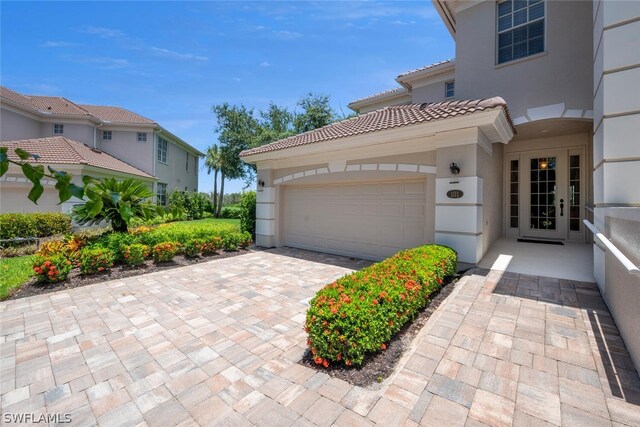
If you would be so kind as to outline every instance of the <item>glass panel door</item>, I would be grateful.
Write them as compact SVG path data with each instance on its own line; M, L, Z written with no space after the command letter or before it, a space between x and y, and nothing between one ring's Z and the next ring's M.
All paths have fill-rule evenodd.
M536 230L557 230L556 197L557 175L556 177L557 158L553 156L548 157L532 158L530 162L530 228Z

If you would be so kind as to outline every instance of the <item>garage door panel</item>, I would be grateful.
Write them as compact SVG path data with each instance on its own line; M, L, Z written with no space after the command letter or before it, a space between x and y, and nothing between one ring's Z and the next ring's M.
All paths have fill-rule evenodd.
M382 259L402 249L417 246L426 242L425 230L426 220L426 180L418 181L403 181L300 187L290 186L285 189L284 241L287 246L372 259Z

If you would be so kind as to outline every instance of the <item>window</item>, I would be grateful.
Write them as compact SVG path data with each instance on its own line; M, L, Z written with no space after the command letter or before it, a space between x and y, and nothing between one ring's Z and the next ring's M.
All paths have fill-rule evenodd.
M158 137L157 154L157 159L158 161L163 163L167 163L167 161L168 141L162 137Z
M156 196L157 204L159 205L166 206L167 202L167 184L165 183L157 183L157 192Z
M102 140L107 141L111 141L112 139L112 131L103 131L102 134Z
M64 125L62 124L53 124L53 134L63 134L64 132Z
M498 38L497 55L499 64L536 54L544 51L544 22L545 6L543 0L506 0L497 4L497 26Z
M509 223L511 228L519 228L519 186L518 188L519 175L518 171L519 165L519 160L510 160L510 194L509 205L510 221Z
M140 142L146 142L147 140L147 133L138 132L137 135L137 141Z
M450 82L445 82L445 98L452 98L454 95L454 81L448 81Z

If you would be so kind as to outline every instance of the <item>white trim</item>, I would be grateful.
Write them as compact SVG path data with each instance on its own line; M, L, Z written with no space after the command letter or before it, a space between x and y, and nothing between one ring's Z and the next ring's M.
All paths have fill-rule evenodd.
M256 219L256 234L267 236L275 236L275 219Z
M406 164L357 164L349 165L344 169L330 170L326 168L311 169L302 172L298 172L274 179L274 184L276 185L295 180L301 178L309 176L331 173L340 173L366 171L375 171L404 172L426 174L436 174L436 166L428 165L410 164ZM258 196L262 193L258 192Z
M585 225L594 235L606 248L610 253L617 258L627 270L631 274L640 274L640 269L627 258L620 250L591 223L586 219L582 220Z

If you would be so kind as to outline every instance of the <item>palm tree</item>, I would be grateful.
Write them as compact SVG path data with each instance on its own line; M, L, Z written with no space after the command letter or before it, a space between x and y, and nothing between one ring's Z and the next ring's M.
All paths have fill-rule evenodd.
M214 173L213 205L214 216L218 216L218 205L217 188L218 174L222 168L222 160L221 151L218 145L213 145L207 149L205 159L205 165L208 174Z

